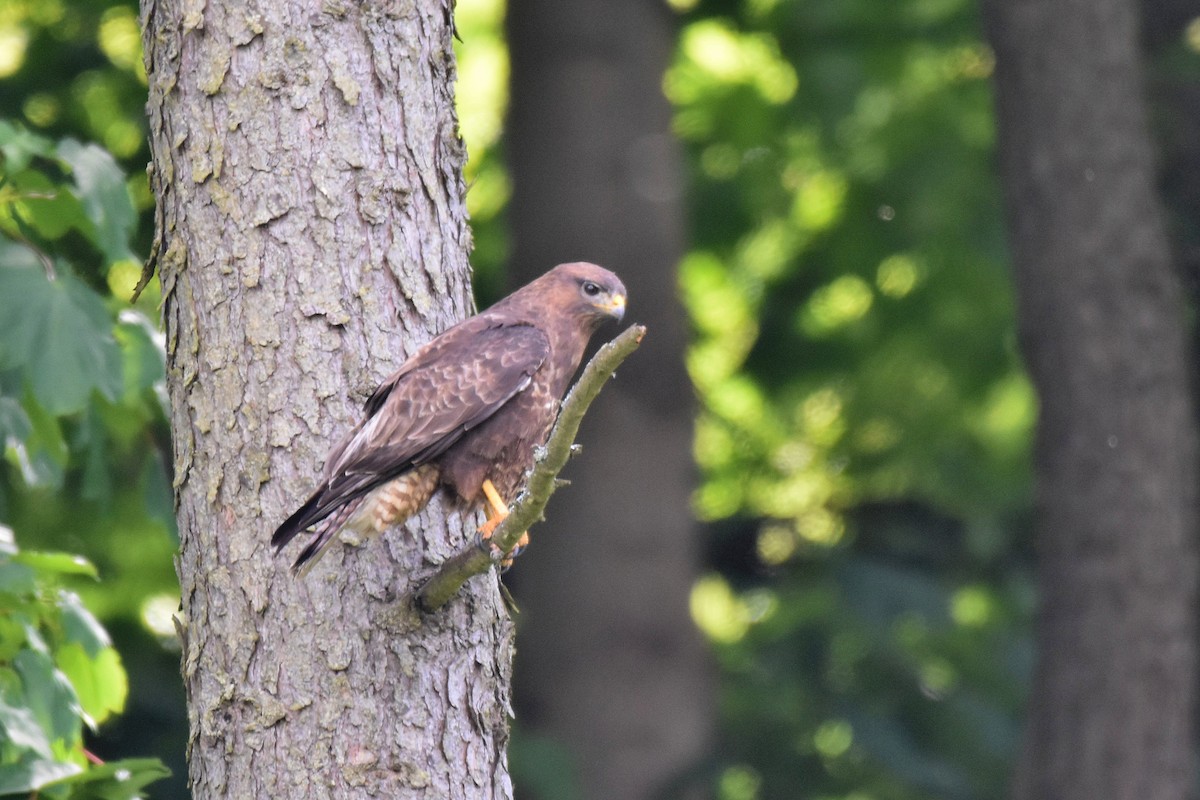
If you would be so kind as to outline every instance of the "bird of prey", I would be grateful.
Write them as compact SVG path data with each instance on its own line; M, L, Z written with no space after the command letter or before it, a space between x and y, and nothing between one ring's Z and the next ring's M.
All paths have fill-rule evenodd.
M485 504L488 519L481 531L489 537L523 486L527 470L533 466L535 448L544 443L556 418L559 404L593 334L606 320L623 318L627 290L615 274L597 265L582 262L559 265L484 311L451 327L418 350L366 400L364 417L328 454L319 485L308 500L275 531L270 541L277 553L302 531L314 526L311 538L293 564L294 573L312 564L344 527L367 537L402 522L423 508L441 487L470 511Z

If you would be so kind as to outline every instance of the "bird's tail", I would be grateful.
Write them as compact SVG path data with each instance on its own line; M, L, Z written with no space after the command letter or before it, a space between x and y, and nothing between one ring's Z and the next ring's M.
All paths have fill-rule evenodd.
M361 498L357 498L336 508L334 513L320 508L321 502L320 493L317 493L281 525L272 536L271 543L277 553L302 531L316 523L320 523L313 532L311 538L300 552L292 566L292 573L297 574L312 567L338 532L344 527L363 502Z
M362 501L355 501L342 508L339 513L325 519L314 532L312 537L299 554L292 565L291 570L294 575L305 573L315 565L334 537L344 526L347 519Z
M401 523L425 506L437 488L440 473L436 465L424 464L381 484L364 483L360 488L342 491L326 486L316 492L273 533L271 543L277 553L301 532L316 524L311 540L306 544L293 565L293 572L297 573L312 566L341 529L348 527L365 536L375 535L387 526Z
M322 503L323 489L315 493L298 509L281 524L272 535L270 542L277 554L302 531L318 521L329 512L322 514L318 510Z

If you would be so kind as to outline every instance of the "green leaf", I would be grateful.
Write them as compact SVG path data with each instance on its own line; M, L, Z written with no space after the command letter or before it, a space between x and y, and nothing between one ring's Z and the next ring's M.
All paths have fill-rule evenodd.
M26 439L32 431L32 425L28 416L16 398L0 396L0 449L8 439L12 438L21 441Z
M9 597L3 597L3 602L9 612L0 616L0 664L10 664L15 655L26 646L25 627L21 621L14 618L17 612L23 612L27 604L23 598L17 599ZM6 675L6 668L0 665L0 695L4 690L3 681ZM15 673L7 669L8 676L15 678Z
M15 596L27 596L33 594L36 590L35 574L32 569L24 565L18 564L6 559L0 561L0 594Z
M52 758L51 743L46 733L30 709L11 705L0 698L0 742L5 750L10 746L34 753L45 758ZM0 751L7 757L12 755L8 752Z
M123 387L120 351L112 335L112 321L102 299L88 287L64 272L51 282L42 270L26 267L0 267L0 369L24 365L29 371L32 388L39 402L51 413L60 415L77 412L85 406L92 391L97 390L110 399L117 399Z
M83 575L95 578L99 576L93 564L81 556L57 552L23 551L13 557L14 562L24 564L41 573L51 573L63 575Z
M114 761L92 767L85 771L64 779L46 788L73 787L69 797L72 800L133 800L141 796L141 790L153 782L170 776L170 770L157 759L142 758Z
M127 677L116 650L110 647L101 649L94 658L89 656L84 647L77 643L68 643L57 650L56 657L59 666L73 687L83 710L89 718L89 725L93 727L124 708L128 692Z
M24 268L41 269L41 263L36 253L28 245L12 240L0 235L0 269L11 268Z
M111 641L106 631L96 618L83 605L78 596L74 592L62 591L59 598L58 606L62 613L64 631L68 641L82 645L90 657L94 657L100 652L111 645ZM92 569L93 577L95 570L89 562L87 566Z
M52 141L6 121L0 119L0 153L3 157L3 166L6 172L12 173L24 169L35 156L50 157L54 154L54 145Z
M39 603L32 616L37 617L38 623L31 622L28 618L22 620L26 648L40 655L49 657L50 649L37 626L47 615L47 607L40 603L40 598L35 598ZM14 667L16 664L16 659L14 659Z
M124 259L137 260L128 245L129 238L137 220L137 215L125 184L125 175L111 155L101 147L93 144L85 145L68 138L59 145L58 154L72 169L79 196L88 217L93 222L95 242L110 263Z
M14 660L14 665L21 678L26 704L53 741L61 741L72 747L80 741L82 709L72 687L64 674L56 668L49 655L31 650L23 650Z
M82 451L84 463L81 490L81 494L85 499L106 502L110 499L113 493L113 479L106 446L105 429L94 404L85 411L83 422L77 429L78 436L72 449L78 452Z
M44 173L32 169L15 176L11 188L16 192L17 200L13 209L14 221L21 230L22 235L36 242L38 234L46 240L58 239L74 228L86 232L90 232L92 224L86 215L81 202L61 185L50 180ZM28 227L21 228L22 218L27 218Z
M63 438L59 420L40 405L29 390L26 394L23 404L32 426L32 432L25 440L22 468L29 485L59 489L62 485L69 456L69 449Z
M0 557L6 556L10 556L18 552L14 535L12 529L4 525L0 525Z
M19 795L27 795L52 783L79 773L82 768L74 764L33 757L27 757L17 763L0 765L0 796Z

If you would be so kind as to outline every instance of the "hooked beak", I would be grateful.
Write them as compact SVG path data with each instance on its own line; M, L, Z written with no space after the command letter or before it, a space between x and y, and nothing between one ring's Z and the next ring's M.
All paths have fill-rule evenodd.
M610 297L608 302L600 306L604 311L614 318L618 322L622 320L625 312L626 302L626 297L622 294L615 294Z

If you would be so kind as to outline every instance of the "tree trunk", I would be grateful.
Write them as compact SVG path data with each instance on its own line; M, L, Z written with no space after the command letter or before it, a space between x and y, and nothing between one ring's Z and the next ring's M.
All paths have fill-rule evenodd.
M701 760L712 733L711 675L686 603L698 563L697 540L689 508L693 477L691 450L692 392L682 361L687 334L676 292L676 265L684 250L681 152L670 131L671 110L661 91L662 76L673 52L674 24L666 5L642 0L517 0L510 5L507 25L512 57L512 99L507 135L514 185L510 215L514 230L513 280L518 283L559 261L590 259L616 270L630 289L630 319L647 324L649 332L640 351L621 368L581 431L584 454L565 473L576 485L555 495L544 524L512 574L522 609L517 692L518 721L523 731L551 736L569 749L584 798L640 800L664 789L678 797L680 777Z
M266 545L271 531L311 490L329 444L354 420L364 397L417 346L470 309L461 143L455 130L450 5L433 0L402 4L282 1L235 4L144 0L152 141L162 240L160 255L181 549L183 669L189 704L191 781L195 798L510 798L506 759L511 630L491 575L475 579L441 612L421 619L395 600L473 534L472 525L436 502L418 519L360 547L338 544L308 576L296 579Z
M1150 66L1149 85L1150 112L1158 146L1159 182L1172 224L1168 226L1175 256L1193 305L1200 303L1200 80L1193 63L1177 56L1187 36L1187 29L1199 13L1195 0L1140 0L1143 25L1142 45Z
M1134 0L989 0L985 5L996 57L1001 163L1007 196L1023 349L1042 401L1036 452L1040 609L1037 634L1039 656L1014 798L1179 800L1193 787L1196 606L1197 449L1183 295L1171 262L1157 196L1139 63Z

